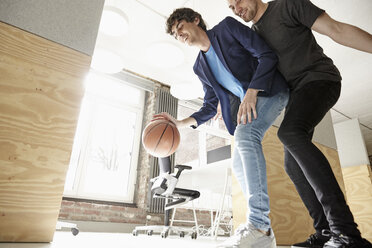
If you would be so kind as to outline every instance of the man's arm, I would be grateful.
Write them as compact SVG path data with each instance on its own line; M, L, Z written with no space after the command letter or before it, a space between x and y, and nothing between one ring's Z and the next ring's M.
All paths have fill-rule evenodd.
M252 113L255 120L257 117L256 107L257 99L257 95L259 91L263 91L270 93L271 86L273 82L272 78L273 78L276 72L277 61L277 57L270 47L266 43L262 38L247 26L244 25L231 17L227 17L225 20L226 25L226 29L232 37L234 37L240 44L245 49L254 57L256 57L258 61L258 65L245 95L239 107L237 115L237 124L246 124L248 120L250 124L252 120Z
M312 26L311 29L321 34L326 35L336 42L342 45L350 47L365 52L372 53L372 35L365 31L355 26L344 23L339 22L331 18L328 14L324 12L323 14L318 17Z
M178 120L173 117L169 114L165 112L163 112L154 115L152 120L150 121L160 120L164 120L162 119L168 120L174 123L177 127L177 128L181 128L188 127L194 125L196 126L197 125L197 121L192 117L188 117L184 119L180 120Z

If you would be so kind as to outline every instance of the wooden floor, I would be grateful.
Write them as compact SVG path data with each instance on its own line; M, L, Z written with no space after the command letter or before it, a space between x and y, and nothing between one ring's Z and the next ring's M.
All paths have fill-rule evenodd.
M73 236L70 232L65 232L57 231L54 236L53 243L0 243L0 248L75 248L81 248L85 247L90 248L141 248L139 247L158 248L213 248L220 243L224 241L224 238L218 238L216 241L208 237L198 237L195 241L189 237L181 238L177 236L170 236L165 239L162 238L158 235L149 236L145 235L139 235L135 237L131 234L125 233L98 233L80 232L77 236ZM280 246L280 248L286 248L290 246Z

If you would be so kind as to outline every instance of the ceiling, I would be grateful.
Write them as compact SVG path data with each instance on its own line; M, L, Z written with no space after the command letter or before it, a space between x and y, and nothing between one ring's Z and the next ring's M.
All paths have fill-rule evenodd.
M165 32L165 18L170 15L174 9L181 7L191 7L201 14L210 28L217 24L227 15L233 16L231 11L227 8L226 0L148 0L105 0L105 6L113 6L119 8L126 14L129 24L129 31L123 37L110 37L99 32L95 48L103 48L111 51L120 56L125 69L156 80L170 86L176 96L186 99L190 98L203 97L203 92L200 84L192 69L198 50L180 43ZM331 112L334 124L352 118L358 118L361 125L361 129L365 139L369 157L372 153L372 55L339 45L327 37L315 34L318 43L322 46L327 56L331 57L343 76L343 85L340 99ZM352 24L372 33L372 19L370 15L372 11L372 0L311 0L314 4L326 10L328 14L336 20ZM169 49L162 51L162 47L157 46L157 52L161 54L160 58L166 61L171 61L171 65L164 65L157 55L149 55L149 48L155 44L162 44L165 43L173 45L173 50ZM174 47L179 48L181 52L174 51ZM176 89L181 90L181 94Z

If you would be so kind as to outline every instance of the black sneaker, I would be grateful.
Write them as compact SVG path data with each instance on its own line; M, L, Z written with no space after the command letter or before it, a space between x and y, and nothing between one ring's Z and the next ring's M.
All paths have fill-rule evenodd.
M290 247L295 248L309 247L316 248L323 248L323 246L329 239L329 237L319 234L315 233L315 234L310 235L308 239L306 241L299 243L294 244Z
M331 236L330 240L324 244L323 248L372 248L372 244L368 241L367 240L360 237L352 237L334 233L330 231L323 230L322 234Z

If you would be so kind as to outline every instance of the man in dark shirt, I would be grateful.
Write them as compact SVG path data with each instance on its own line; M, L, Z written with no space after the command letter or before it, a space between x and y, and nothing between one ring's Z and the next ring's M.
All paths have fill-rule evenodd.
M313 36L312 30L328 36L335 41L343 45L367 52L372 53L372 35L354 26L335 21L323 10L315 6L308 0L280 0L264 3L260 0L228 0L229 6L235 14L247 22L253 21L252 29L260 35L276 53L279 59L278 67L290 86L291 93L284 119L277 133L285 148L285 170L295 185L297 190L314 221L316 233L304 242L293 245L292 247L353 247L357 248L372 247L371 243L362 238L349 208L327 160L311 141L315 127L322 119L339 98L341 86L341 76L333 61L325 55Z

